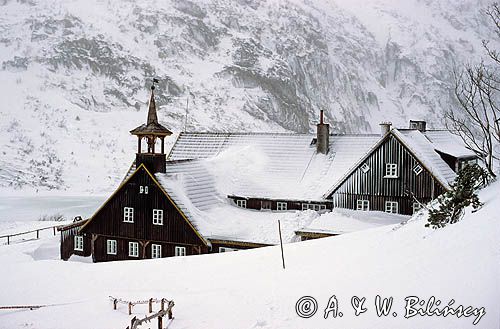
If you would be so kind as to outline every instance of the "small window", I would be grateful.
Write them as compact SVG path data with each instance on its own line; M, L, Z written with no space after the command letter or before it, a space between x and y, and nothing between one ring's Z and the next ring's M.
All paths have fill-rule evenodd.
M418 163L413 169L414 173L418 176L423 170L423 169Z
M116 255L117 253L117 241L115 240L107 240L107 254L110 255Z
M75 237L74 235L74 250L77 251L83 251L83 236L76 235Z
M245 200L236 200L236 204L238 207L245 208L247 207L247 201Z
M123 220L124 222L133 223L134 221L134 208L128 207L124 207L124 211Z
M365 163L361 166L361 170L363 173L367 173L370 169L369 165L366 163Z
M324 210L326 209L326 205L318 204L311 204L303 203L302 206L302 210L312 210L317 211Z
M161 258L162 256L162 246L158 244L152 244L152 258Z
M418 211L422 209L422 204L419 202L414 202L412 206L413 210L413 214L417 213Z
M397 178L398 176L398 165L393 163L387 163L386 166L385 176L383 177L390 178Z
M138 242L129 242L129 256L132 257L138 257L139 255L139 246Z
M163 210L159 209L153 209L153 224L156 225L163 225Z
M287 209L287 203L285 202L277 202L277 210L280 211L286 211Z
M142 194L144 193L144 185L143 187L141 184L139 193Z
M175 249L175 256L186 256L186 247L176 246Z
M144 194L148 194L148 186L144 186Z
M394 214L398 213L398 202L394 201L386 201L385 204L385 212L390 213L394 213Z
M261 201L261 210L271 210L272 205L271 201Z
M357 210L365 211L369 211L369 200L357 200Z
M219 253L230 252L236 251L239 249L234 248L224 247L219 247Z

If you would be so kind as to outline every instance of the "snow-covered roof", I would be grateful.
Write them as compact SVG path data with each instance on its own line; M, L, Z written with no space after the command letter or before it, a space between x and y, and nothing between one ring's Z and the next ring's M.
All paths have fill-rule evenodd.
M329 153L325 155L316 152L316 146L312 144L314 135L306 134L267 134L199 133L181 133L169 156L169 160L196 159L207 159L207 163L211 163L210 172L215 178L220 192L224 195L236 195L250 197L297 200L320 200L325 192L338 181L348 169L380 139L380 135L330 135Z
M407 221L410 217L405 215L393 214L377 211L358 211L347 209L336 208L329 212L317 217L307 226L299 230L301 232L322 233L335 235L353 232L386 225L392 225Z
M450 184L454 181L456 174L435 150L435 145L421 132L417 130L402 130L394 129L390 131L411 151L444 187L449 188ZM450 133L448 133L449 136L454 136Z
M454 157L459 158L466 158L473 157L477 156L476 153L467 148L459 137L445 130L431 130L429 131L425 131L424 134L429 140L433 145L436 150L442 153L448 154Z
M281 220L284 242L290 242L296 238L295 231L327 232L331 234L340 234L377 225L391 224L405 220L406 216L388 215L383 213L336 210L329 214L320 215L313 211L287 211L281 212L244 209L235 206L227 196L232 195L261 198L320 201L328 190L340 183L350 172L384 140L380 135L331 135L328 155L317 153L313 142L314 135L304 134L228 133L181 133L168 156L166 173L156 173L157 180L202 236L210 240L227 240L265 244L275 244L279 242L277 219ZM403 143L446 188L454 180L455 174L436 152L434 144L418 130L400 130L394 129L390 132Z
M275 244L279 243L277 220L281 220L281 227L284 242L291 242L296 238L294 232L310 223L318 214L314 211L295 211L273 212L259 211L239 208L233 205L229 199L219 191L215 177L211 173L213 164L206 160L189 160L187 161L173 161L167 162L167 173L157 173L155 176L162 187L168 194L202 236L210 240L216 239L265 244Z

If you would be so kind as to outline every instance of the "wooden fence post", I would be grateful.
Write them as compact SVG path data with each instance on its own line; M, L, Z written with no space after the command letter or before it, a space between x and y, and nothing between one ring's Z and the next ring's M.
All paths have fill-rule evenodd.
M152 313L152 308L153 298L150 298L149 301L149 313Z
M7 243L9 246L10 242L10 236L7 236Z
M132 313L132 304L130 301L128 305L128 310L130 316Z
M162 329L163 328L162 319L163 317L162 316L158 316L158 329Z
M53 230L53 234L55 237L56 233L56 228L54 225Z
M131 319L131 328L133 328L136 320L136 319L135 315L134 318Z
M169 308L168 313L168 318L169 320L173 319L172 308Z
M165 300L163 297L161 300L161 310L164 311L164 304Z
M36 239L39 239L39 230L36 230Z
M117 299L114 299L113 301L113 305L115 311L117 308L117 301L118 303Z

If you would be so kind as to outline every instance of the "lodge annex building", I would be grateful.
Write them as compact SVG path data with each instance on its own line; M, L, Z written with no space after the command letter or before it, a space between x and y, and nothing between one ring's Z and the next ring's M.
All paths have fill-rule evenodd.
M349 215L386 212L401 222L401 215L410 215L450 188L457 172L464 164L477 161L478 157L449 132L440 130L427 130L425 121L410 121L409 129L395 129L388 123L381 123L381 134L364 134L356 135L332 134L321 113L316 134L236 133L180 133L168 155L165 151L165 141L172 133L158 122L153 85L151 92L146 123L130 131L138 140L136 157L120 186L91 217L60 228L61 236L61 259L67 259L72 255L91 256L94 262L152 258L223 252L278 244L276 219L281 219L284 243L313 238L336 235L345 232L337 229L335 219L324 220L331 210L351 209Z

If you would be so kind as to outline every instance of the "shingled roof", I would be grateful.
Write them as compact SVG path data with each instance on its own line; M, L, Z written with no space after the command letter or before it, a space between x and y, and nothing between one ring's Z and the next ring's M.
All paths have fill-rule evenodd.
M154 94L154 86L152 86L151 89L150 102L149 100L147 123L143 124L130 131L131 134L136 135L145 135L164 136L168 136L172 134L172 132L160 124L159 124L157 116Z

